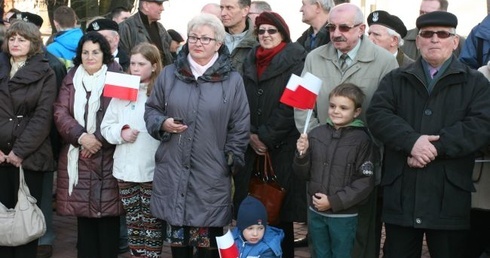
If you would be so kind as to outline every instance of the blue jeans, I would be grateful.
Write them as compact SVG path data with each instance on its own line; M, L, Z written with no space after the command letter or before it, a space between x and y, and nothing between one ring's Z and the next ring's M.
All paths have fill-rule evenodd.
M309 209L308 210L308 232L311 243L310 251L314 254L316 258L347 258L351 257L351 252L354 244L357 228L358 219L357 216L349 217L327 217L320 215Z
M47 231L38 241L38 245L53 245L54 240L55 236L53 229L53 205L52 207L53 201L53 189L54 171L44 173L42 198L40 201L40 207L45 217Z

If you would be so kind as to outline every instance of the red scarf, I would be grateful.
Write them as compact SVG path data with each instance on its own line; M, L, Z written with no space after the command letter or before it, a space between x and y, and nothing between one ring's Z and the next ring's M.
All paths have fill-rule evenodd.
M259 46L256 52L256 61L257 73L259 79L263 73L267 67L268 67L274 56L284 49L287 43L283 42L280 43L280 44L275 47L271 49L264 49L263 47Z

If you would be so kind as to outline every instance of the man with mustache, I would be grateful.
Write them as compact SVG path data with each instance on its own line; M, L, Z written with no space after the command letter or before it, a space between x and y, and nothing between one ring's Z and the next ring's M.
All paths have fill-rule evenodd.
M384 49L373 44L365 34L366 26L364 22L364 16L360 8L354 4L344 3L331 8L327 26L330 36L330 42L313 50L307 56L303 73L309 72L323 80L323 84L316 102L316 106L308 126L308 131L317 126L327 122L329 103L328 97L331 90L337 85L348 82L358 85L362 89L366 96L363 106L368 106L372 96L382 77L393 69L398 67L395 57ZM376 250L374 231L375 219L375 202L376 190L366 197L366 202L361 208L358 215L358 229L352 257L374 258ZM300 132L303 132L308 111L296 109L295 114L296 126ZM365 122L364 111L359 117ZM380 173L378 173L376 182L379 183Z

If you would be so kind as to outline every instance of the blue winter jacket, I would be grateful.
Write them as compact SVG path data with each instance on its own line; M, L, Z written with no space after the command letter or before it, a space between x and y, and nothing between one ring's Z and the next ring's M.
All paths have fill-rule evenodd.
M235 227L232 231L233 236L236 244L239 250L239 258L281 258L282 254L281 243L284 237L284 233L282 229L280 229L271 226L267 226L265 232L263 239L259 242L255 244L251 244L247 242L243 239L242 235L239 229Z
M464 63L474 69L477 69L482 66L487 64L490 59L490 15L488 15L482 22L475 26L472 30L468 36L465 41L459 57L460 61ZM481 38L482 52L478 54L478 42ZM478 62L478 57L481 53L481 63Z
M67 30L57 34L54 39L53 42L46 47L48 52L49 52L55 56L65 65L66 69L72 68L73 64L73 59L76 54L76 50L80 39L83 35L83 31L79 28L72 28L74 29Z

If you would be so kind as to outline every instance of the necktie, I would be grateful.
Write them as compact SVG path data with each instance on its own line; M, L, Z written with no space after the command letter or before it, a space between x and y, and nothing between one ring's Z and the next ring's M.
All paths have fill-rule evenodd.
M436 68L430 67L429 70L430 75L432 79L437 75L438 71Z
M342 72L346 72L345 71L347 68L348 67L347 62L348 55L344 53L344 54L341 55L339 59L340 64L340 68Z

